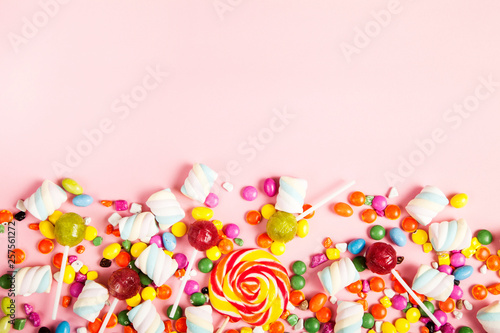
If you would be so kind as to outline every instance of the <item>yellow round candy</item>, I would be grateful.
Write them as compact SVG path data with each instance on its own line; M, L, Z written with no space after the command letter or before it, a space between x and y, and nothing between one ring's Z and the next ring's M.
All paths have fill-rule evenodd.
M395 327L398 333L405 333L409 332L410 328L410 323L407 319L403 318L398 318L395 323Z
M214 213L212 209L205 207L197 207L192 210L192 217L196 220L205 220L209 221L213 217Z
M450 205L455 208L462 208L467 204L468 200L468 196L464 193L460 193L453 196L450 201Z
M107 259L112 260L117 257L121 250L121 245L118 243L113 243L109 245L103 250L103 257Z
M92 226L87 226L86 231L85 229L85 234L84 238L89 241L92 241L97 237L98 233L96 228Z
M181 237L185 235L187 231L187 227L185 223L181 222L177 222L171 227L171 231L173 235L177 237Z
M309 232L309 225L307 220L303 219L299 221L297 225L297 230L296 235L301 238L303 238L307 236Z
M126 300L127 305L134 307L140 304L141 302L141 296L138 292L136 295Z
M146 243L142 242L137 242L131 246L130 253L132 257L136 258L146 249L148 245Z
M207 258L213 261L214 261L218 260L221 256L222 254L221 252L217 246L214 246L206 251L206 254Z
M49 239L55 239L55 235L54 231L55 227L54 226L51 222L47 221L41 221L39 224L39 230L42 234L44 236Z
M409 309L408 309L406 313L406 319L411 323L417 323L419 320L421 316L421 314L418 308L413 307Z
M425 244L428 240L428 235L426 231L422 229L418 229L414 232L413 232L411 236L414 243L421 245Z
M392 323L388 322L383 322L381 327L382 333L397 333L397 331L395 327Z
M63 281L64 283L69 284L73 283L75 279L75 272L74 268L70 265L66 265Z
M214 220L212 221L214 225L215 225L217 230L222 230L223 226L223 223L219 220Z
M143 300L154 300L156 297L156 291L153 287L147 286L149 287L146 287L142 290L141 295Z
M97 271L88 271L86 277L87 275L87 280L93 280L97 279L98 275Z
M273 254L277 256L281 255L285 253L286 247L284 243L280 242L274 241L271 245L270 249Z
M261 214L264 219L269 219L276 211L274 205L270 204L265 204L261 209Z

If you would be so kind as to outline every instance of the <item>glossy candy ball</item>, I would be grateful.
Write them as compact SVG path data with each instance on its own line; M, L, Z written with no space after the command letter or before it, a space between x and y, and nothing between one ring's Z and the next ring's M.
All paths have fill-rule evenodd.
M218 232L215 226L211 221L206 221L200 220L191 224L188 233L188 240L190 244L194 248L199 251L205 251L217 245L219 238Z
M299 275L293 275L290 280L291 285L292 289L296 290L300 290L304 288L306 283L305 279L303 276Z
M240 228L235 224L227 224L225 227L224 232L227 237L233 239L239 236L240 232Z
M396 252L392 246L386 243L380 242L376 242L369 247L365 255L366 259L366 264L368 268L374 273L384 275L390 273L392 269L394 269L397 263Z
M377 195L376 197L375 195L372 201L372 208L377 211L383 211L387 206L387 199L383 196Z
M184 291L187 295L191 295L200 291L200 287L198 282L194 280L191 280L187 281L185 286Z
M141 287L141 282L138 274L133 270L129 268L123 268L117 270L113 272L108 280L108 286L110 295L119 299L120 300L124 300L132 297L136 295L139 291Z
M374 326L375 320L372 314L368 313L364 313L362 321L362 327L367 329L371 329Z
M61 216L57 221L55 225L54 231L55 237L58 243L64 246L68 246L72 247L77 245L84 239L86 227L85 223L82 217L75 213L66 213Z
M292 270L294 274L298 275L302 275L306 272L307 268L306 264L302 261L295 261L292 265Z
M490 231L483 229L479 231L477 235L477 240L483 245L488 245L492 242L493 238L493 237Z
M190 297L190 301L192 305L196 306L200 306L206 303L206 299L203 293L199 292L194 292Z
M198 269L203 273L208 273L213 269L214 265L212 261L211 260L207 258L202 258L198 263Z
M384 227L380 225L374 225L374 226L370 228L370 237L375 240L380 240L384 238L386 233L386 231Z
M450 199L450 205L455 208L462 208L467 204L468 200L468 196L464 193L460 193L455 195Z
M307 318L304 322L304 329L309 333L315 333L319 331L321 323L315 318Z
M248 201L252 201L256 199L258 194L257 190L255 187L251 186L248 186L244 187L241 193L243 198L244 199Z
M355 206L362 206L365 202L365 196L362 192L358 191L354 191L356 192L352 192L349 196L349 203L350 203Z
M277 188L276 182L275 180L271 178L267 178L264 182L263 187L263 189L266 195L270 197L273 197L275 194L276 196Z

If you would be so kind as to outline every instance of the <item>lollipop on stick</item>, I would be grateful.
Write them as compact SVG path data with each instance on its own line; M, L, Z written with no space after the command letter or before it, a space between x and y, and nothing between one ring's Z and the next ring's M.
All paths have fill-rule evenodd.
M194 249L185 272L184 276L181 281L181 285L177 291L176 298L170 313L170 317L173 317L179 304L181 296L187 282L190 278L190 273L197 256L198 251L205 251L217 245L219 238L218 232L213 222L209 221L200 220L195 222L189 227L188 234L188 240L190 244Z
M59 301L61 295L62 287L66 266L68 256L69 248L78 245L84 238L86 227L85 223L82 217L75 213L65 213L57 221L55 225L55 238L58 243L64 246L63 256L61 264L59 279L56 291L56 294L53 307L52 319L55 320L57 316Z
M134 296L138 293L141 287L140 279L138 273L130 268L123 268L119 269L112 273L108 280L108 284L109 294L115 298L112 303L98 333L103 333L119 300L125 300Z

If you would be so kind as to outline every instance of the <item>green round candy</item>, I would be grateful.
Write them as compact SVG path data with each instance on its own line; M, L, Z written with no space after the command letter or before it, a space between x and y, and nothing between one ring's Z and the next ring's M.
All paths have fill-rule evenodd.
M11 282L12 276L9 274L5 274L0 277L0 287L4 289L10 289L11 287Z
M205 273L209 273L213 268L214 266L213 261L207 258L202 258L198 263L198 268L201 272Z
M56 221L54 231L57 242L62 245L72 247L77 245L84 239L86 227L84 220L81 216L75 213L65 213Z
M464 326L460 328L459 328L457 332L458 333L473 333L473 331L470 327Z
M295 261L292 266L292 270L294 274L298 275L302 275L306 272L307 268L306 264L302 261Z
M145 274L141 272L139 272L139 275L140 281L142 285L147 286L152 283L152 279L150 278Z
M483 245L488 245L492 242L493 238L493 237L490 231L486 230L482 229L484 230L480 230L477 235L477 240Z
M362 321L362 327L367 329L371 329L373 326L375 322L373 315L369 313L364 313Z
M366 257L364 256L356 256L352 261L355 267L358 272L362 272L367 269L366 262Z
M375 225L370 228L370 237L375 240L380 240L384 238L385 237L386 231L384 227L380 225Z
M204 294L200 292L195 292L197 293L193 293L190 297L190 301L192 305L196 306L200 306L206 303L206 299Z
M296 235L297 231L297 222L296 217L292 214L282 211L278 211L271 216L267 223L266 227L266 231L268 235L272 240L284 243L291 241Z
M309 333L315 333L319 331L320 327L320 323L317 318L312 317L307 319L306 319L304 323L304 329Z
M434 305L430 302L428 301L424 301L423 304L429 309L431 313L434 313L435 309ZM420 312L422 317L428 317L428 315L424 312L420 306L418 308Z
M286 318L288 319L286 319L288 323L292 326L293 326L298 323L299 317L295 314L291 314Z
M171 313L173 305L170 305L167 310L167 315L169 319L175 320L179 319L182 315L183 310L182 309L180 306L178 306L174 314L174 316L171 316Z
M124 310L120 312L119 313L117 316L117 320L119 324L123 326L127 326L131 324L131 323L127 315L129 311L130 310Z
M293 275L290 280L291 285L292 289L296 290L300 290L304 288L305 286L305 279L303 276L299 275Z

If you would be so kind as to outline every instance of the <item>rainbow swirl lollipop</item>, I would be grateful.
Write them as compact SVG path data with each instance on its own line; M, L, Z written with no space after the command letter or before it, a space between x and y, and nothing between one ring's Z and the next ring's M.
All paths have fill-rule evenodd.
M267 324L277 320L286 308L289 300L290 281L285 267L273 256L265 251L257 249L245 249L232 252L219 262L217 266L211 273L209 281L209 295L212 306L220 313L228 316L234 321L242 320L252 325L259 326Z

